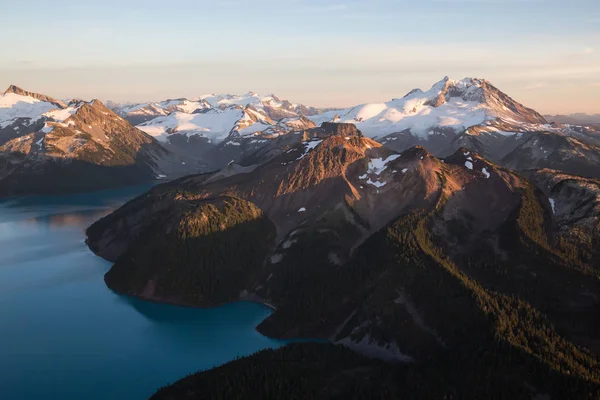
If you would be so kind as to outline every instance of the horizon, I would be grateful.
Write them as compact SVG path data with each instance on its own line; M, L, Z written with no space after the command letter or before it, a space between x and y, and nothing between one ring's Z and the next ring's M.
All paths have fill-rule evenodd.
M518 102L543 114L599 113L600 100L600 30L600 8L593 0L577 0L567 4L559 0L426 0L417 4L390 0L325 2L317 0L275 2L271 0L257 0L251 3L233 0L195 2L184 0L175 7L156 1L131 1L124 4L112 0L91 4L70 4L66 7L51 7L39 0L29 0L10 7L0 31L6 56L0 62L0 88L14 84L24 89L61 99L74 98L109 100L119 103L155 102L170 98L193 98L208 93L272 93L283 99L320 108L342 108L366 103L383 102L400 97L415 88L427 89L445 75L455 79L474 77L485 79ZM49 32L53 34L51 41L39 40Z
M193 101L198 100L204 97L214 95L229 95L241 97L251 93L261 97L272 96L276 96L282 101L286 100L293 104L301 104L277 95L277 93L258 93L251 90L244 93L205 93L198 96L180 97L170 97L137 102L133 101L116 102L109 98L105 99L93 98L83 99L77 96L60 98L47 93L40 92L15 84L9 84L3 93L7 91L10 87L15 87L28 92L46 95L62 102L67 102L77 99L90 102L93 101L99 101L105 104L110 103L121 105L132 105L148 103L158 103L158 102L182 99ZM549 113L539 112L543 115L554 116L566 115L565 116L576 115L599 116L600 112L595 112L588 113L582 112L560 113ZM311 104L302 104L308 106L313 106L322 109L341 109L359 105L361 104L356 104L349 106L343 106L337 107L333 106L325 107L318 107ZM393 98L379 102L381 103L393 100ZM428 90L419 87L411 89L411 90L415 89ZM472 78L475 79L484 79L482 78ZM401 96L395 98L401 98Z

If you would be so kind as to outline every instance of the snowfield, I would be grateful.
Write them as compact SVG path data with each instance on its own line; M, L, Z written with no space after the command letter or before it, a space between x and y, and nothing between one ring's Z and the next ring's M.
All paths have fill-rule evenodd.
M418 89L412 91L404 97L384 103L365 104L345 109L331 111L321 114L307 117L317 124L330 121L353 123L367 136L376 139L394 133L409 131L413 135L424 138L434 133L434 128L448 128L458 131L462 131L472 126L479 125L498 116L496 112L487 104L481 101L479 94L480 86L479 81L468 78L460 81L453 81L445 79L433 85L431 89L424 92ZM450 82L461 93L461 97L451 97L444 103L436 107L430 104L435 101L445 87L446 82Z
M29 124L33 123L41 118L42 114L46 113L58 107L54 104L38 100L32 97L19 95L14 93L8 93L0 96L0 128L4 128L12 123L16 118L26 118L30 119Z
M174 112L167 116L158 117L148 122L138 125L137 128L154 137L161 142L167 142L169 133L179 133L187 135L198 135L206 138L210 140L215 144L224 140L228 137L232 129L242 117L243 112L240 110L228 110L224 111L216 111L203 114L191 114L180 112Z

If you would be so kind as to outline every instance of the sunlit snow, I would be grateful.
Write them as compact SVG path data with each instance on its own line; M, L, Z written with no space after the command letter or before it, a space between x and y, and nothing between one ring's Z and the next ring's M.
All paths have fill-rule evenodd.
M297 158L297 160L300 160L306 156L309 152L320 144L323 140L314 140L312 141L303 143L306 145L306 146L302 155Z
M489 109L482 103L474 101L465 101L458 97L452 97L445 103L437 107L424 104L428 101L435 99L443 88L444 81L436 83L428 92L416 91L405 97L384 103L363 104L352 108L331 111L321 114L307 117L318 125L323 122L332 121L336 115L340 115L339 122L348 123L354 123L367 137L380 137L390 134L410 130L412 134L427 139L433 128L440 127L452 128L456 130L464 130L469 127L483 123L486 119L491 118L488 114ZM459 86L468 86L467 80L456 82Z

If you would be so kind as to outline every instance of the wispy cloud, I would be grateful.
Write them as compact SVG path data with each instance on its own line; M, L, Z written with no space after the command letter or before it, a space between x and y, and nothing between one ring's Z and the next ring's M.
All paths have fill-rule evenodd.
M583 49L583 53L586 55L589 55L594 54L595 51L594 48L590 47L586 47Z

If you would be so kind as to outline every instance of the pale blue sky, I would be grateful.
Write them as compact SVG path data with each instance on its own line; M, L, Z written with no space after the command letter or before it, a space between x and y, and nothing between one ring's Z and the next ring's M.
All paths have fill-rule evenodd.
M108 99L119 101L142 101L219 92L241 93L251 90L261 93L274 93L289 100L319 106L346 106L364 102L382 101L401 96L414 87L426 88L446 75L459 80L467 75L486 78L516 99L543 112L600 112L600 2L595 0L283 0L75 1L20 0L3 5L0 26L0 87L12 83L60 98L76 97Z

